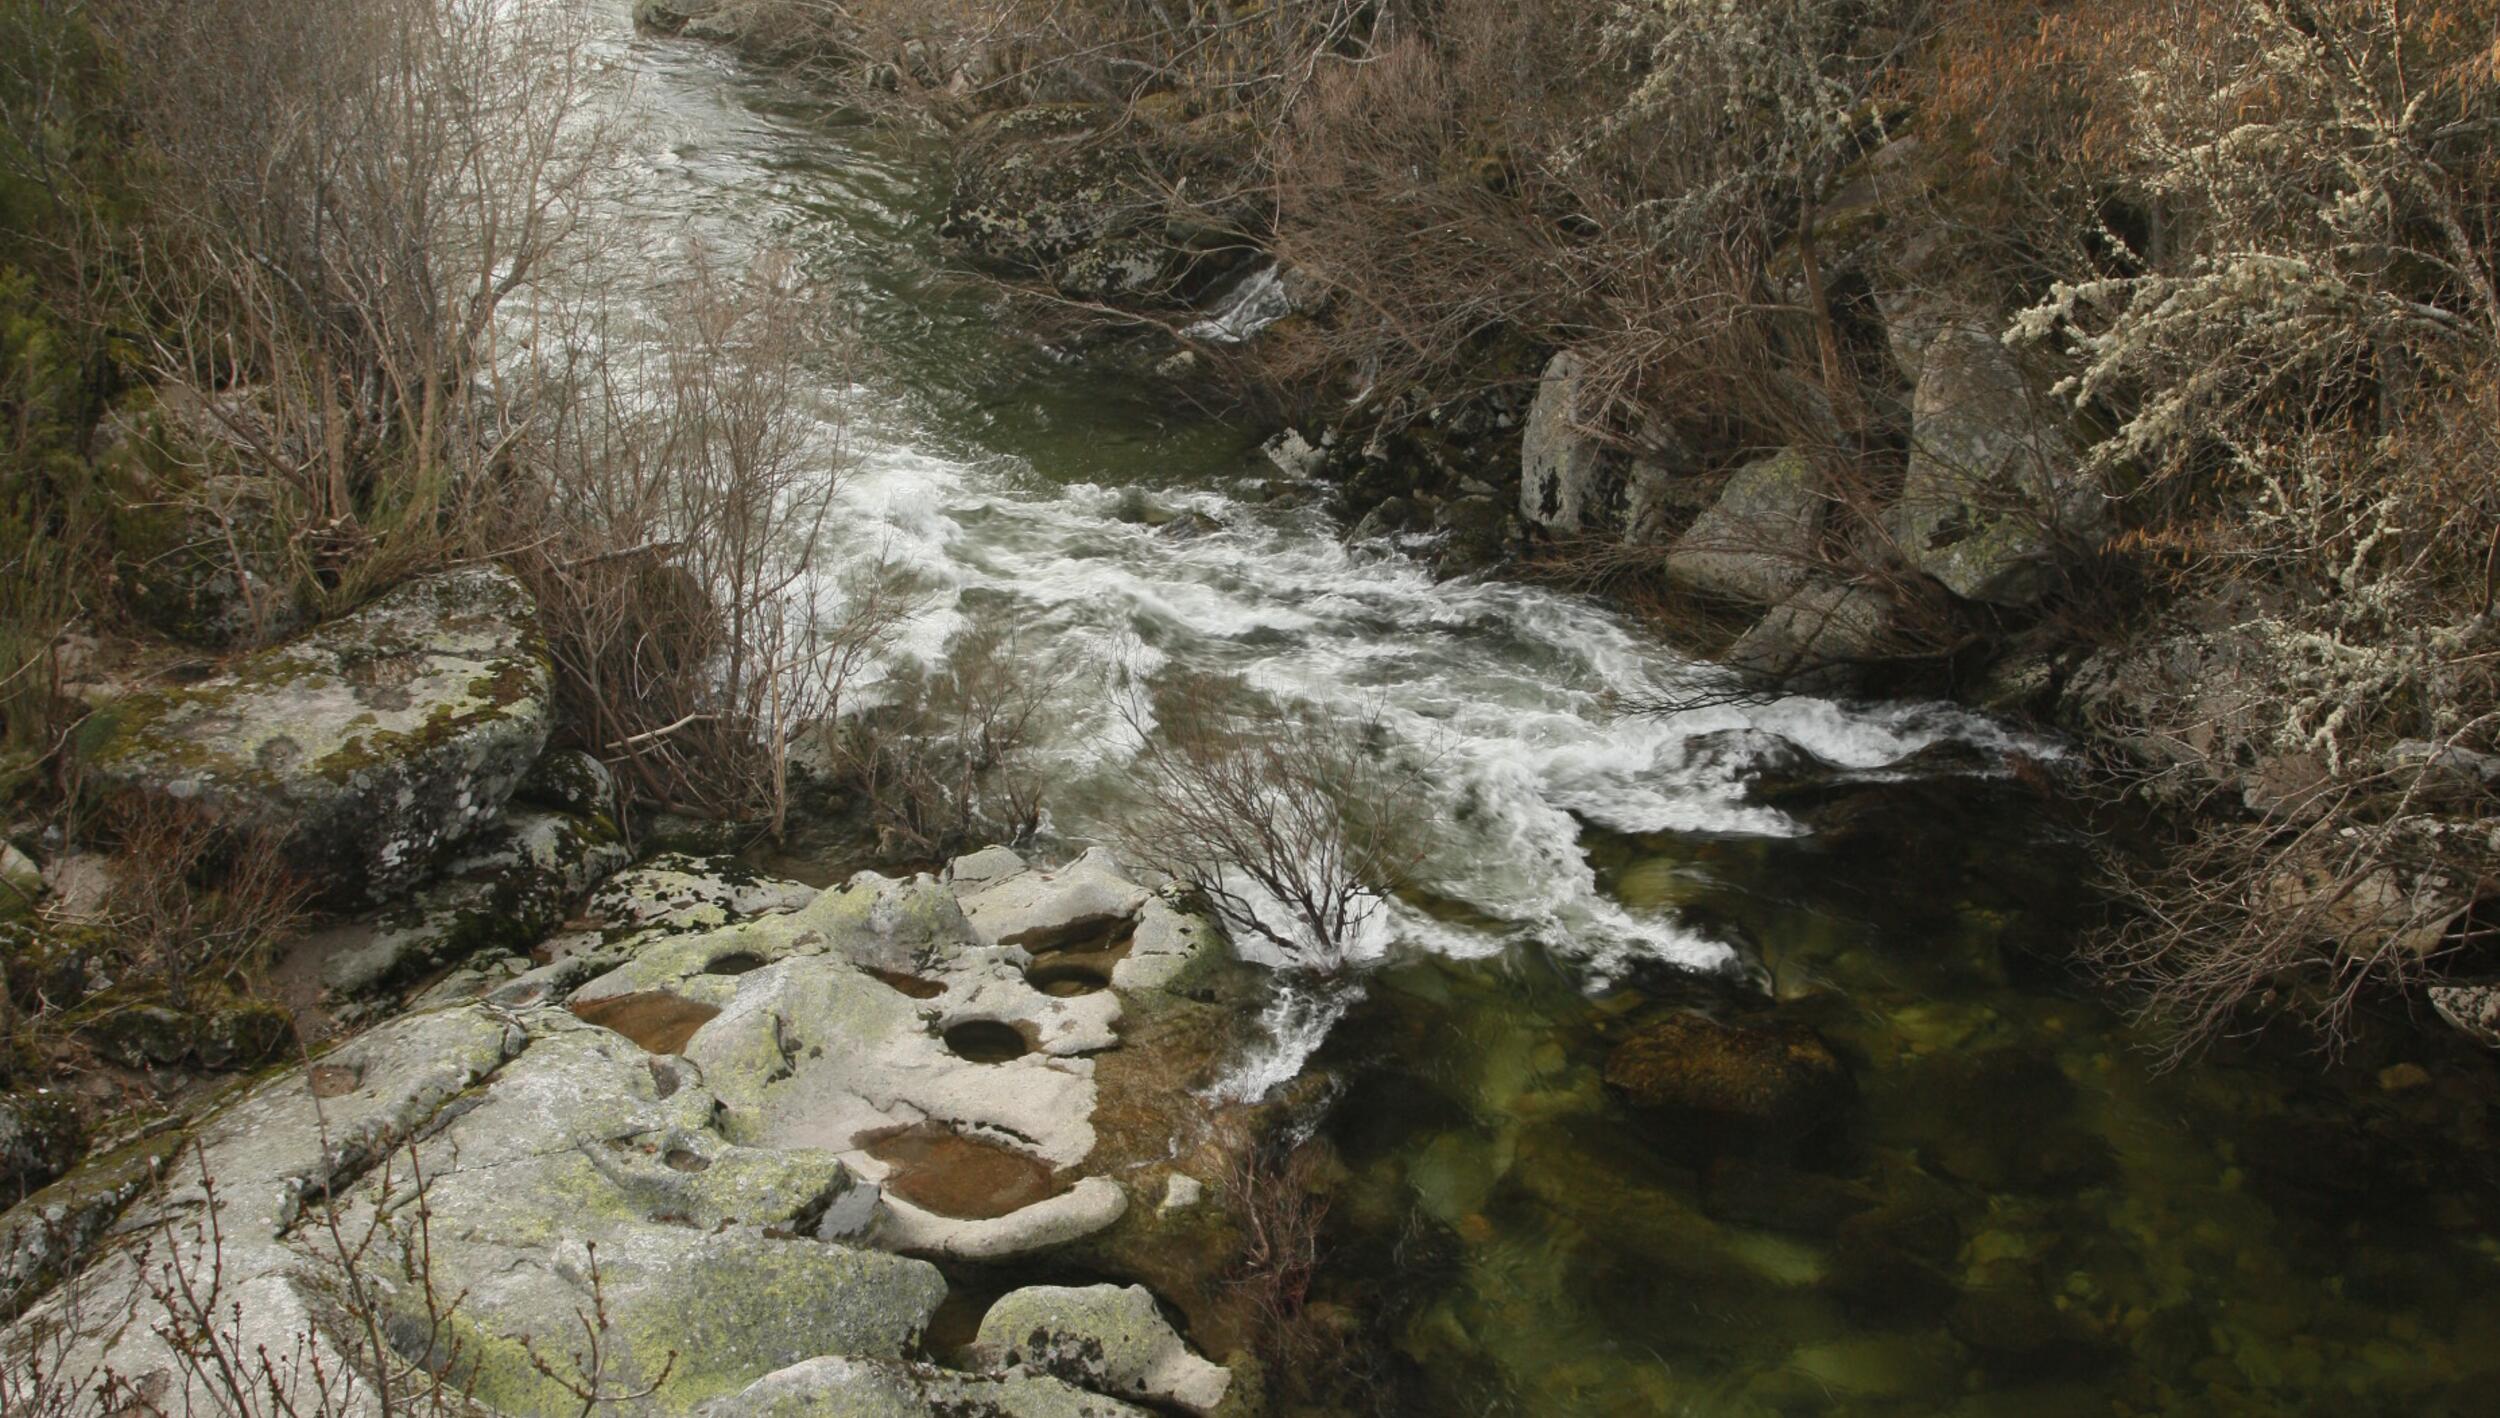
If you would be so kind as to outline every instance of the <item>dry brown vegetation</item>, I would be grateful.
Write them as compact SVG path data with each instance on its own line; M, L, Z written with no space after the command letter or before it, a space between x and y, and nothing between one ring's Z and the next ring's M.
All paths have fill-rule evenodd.
M2064 655L2193 633L2232 647L2198 674L2218 693L2097 702L2089 728L2129 748L2110 765L2132 792L2194 806L2150 868L2120 864L2137 923L2101 957L2191 1040L2233 1026L2251 995L2279 998L2335 1036L2356 1003L2384 987L2488 974L2489 800L2458 788L2458 754L2491 751L2500 503L2491 435L2496 319L2494 60L2500 10L2484 0L2025 0L1635 0L1604 6L1464 0L1244 8L1096 0L962 0L932 8L860 0L844 13L875 80L950 113L1044 102L1093 105L1097 147L1140 159L1127 198L1157 202L1174 237L1206 259L1265 250L1295 273L1302 310L1249 352L1257 371L1360 429L1391 429L1532 379L1548 350L1580 351L1598 396L1581 418L1606 440L1704 480L1759 449L1804 450L1834 496L1818 559L1903 607L1898 652L1966 666L2012 639ZM2122 518L2106 547L2077 548L2059 599L2027 622L1958 607L1903 567L1884 520L1911 437L1892 332L1941 318L2008 338L2067 405ZM1631 593L1682 619L1634 547L1563 547L1563 573Z

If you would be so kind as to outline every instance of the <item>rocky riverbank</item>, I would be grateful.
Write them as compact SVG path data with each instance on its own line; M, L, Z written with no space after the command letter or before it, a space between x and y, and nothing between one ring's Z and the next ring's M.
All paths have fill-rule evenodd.
M1206 1101L1256 991L1209 924L1097 851L1053 869L996 847L911 879L862 874L830 890L764 877L725 859L632 856L607 770L575 749L544 750L553 729L528 597L500 573L475 569L428 578L206 679L119 693L101 712L84 754L108 811L192 811L237 840L258 840L321 884L335 922L305 939L292 966L306 1046L275 1013L275 1035L248 1050L214 1045L227 1016L172 998L98 1008L97 1045L156 1071L263 1070L86 1157L78 1107L47 1094L10 1095L0 1131L9 1187L8 1345L48 1352L49 1398L76 1406L119 1384L149 1403L218 1406L238 1379L335 1412L388 1411L430 1372L501 1413L569 1412L583 1386L642 1411L1019 1413L1242 1412L1259 1383L1237 1303L1219 1281L1239 1253L1232 1175L1269 1125L1262 1109ZM974 1336L937 1333L955 1264L1011 1275L1047 1256L1052 1275L1093 1274L1098 1284L1006 1294ZM39 888L9 964L76 948L75 900ZM1162 1307L1214 1342L1229 1368L1196 1356ZM590 1369L545 1362L586 1341L598 1357ZM27 864L67 887L75 860ZM370 1024L321 1043L320 1020Z

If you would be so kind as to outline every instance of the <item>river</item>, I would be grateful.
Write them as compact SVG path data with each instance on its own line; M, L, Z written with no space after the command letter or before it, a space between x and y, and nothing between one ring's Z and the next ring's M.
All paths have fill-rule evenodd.
M697 242L727 261L790 250L845 296L861 334L856 354L820 375L848 427L839 556L890 555L930 594L897 653L939 666L973 626L1003 631L1028 663L1080 663L1042 727L1057 847L1111 837L1102 804L1134 747L1103 686L1183 669L1229 673L1279 703L1374 716L1433 785L1424 887L1393 904L1357 991L1270 1011L1270 1036L1227 1084L1246 1093L1325 1067L1341 1089L1321 1133L1336 1197L1331 1252L1310 1305L1338 1380L1313 1386L1341 1412L1576 1414L2484 1412L2500 1357L2489 1065L2446 1041L2395 1032L2329 1068L2291 1041L2257 1040L2175 1073L2151 1069L2144 1039L2065 971L2063 946L2091 915L2090 844L2002 766L2008 749L2053 756L2057 748L1948 707L1804 699L1633 717L1614 708L1715 679L1592 601L1501 580L1444 580L1398 549L1350 545L1310 499L1275 499L1256 431L1197 413L1165 388L1056 356L1008 327L987 291L946 271L936 242L939 155L690 43L630 38L622 3L601 55L632 91L625 163L601 179L598 220L622 228L648 274ZM1635 1115L1598 1083L1610 1049L1681 1008L1754 1009L1768 997L1824 1034L1857 1079L1855 1101L1826 1134L1734 1158ZM1761 751L1790 744L1819 764L1806 790L1768 802L1748 786ZM1157 525L1187 513L1204 532L1184 539Z

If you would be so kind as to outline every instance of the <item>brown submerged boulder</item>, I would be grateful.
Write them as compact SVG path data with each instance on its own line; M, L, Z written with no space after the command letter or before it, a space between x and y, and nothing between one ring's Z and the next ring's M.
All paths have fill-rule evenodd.
M1683 1114L1765 1134L1785 1134L1812 1129L1832 1121L1849 1099L1853 1086L1844 1064L1817 1032L1791 1023L1731 1024L1688 1013L1647 1025L1615 1048L1604 1066L1604 1082L1635 1107Z

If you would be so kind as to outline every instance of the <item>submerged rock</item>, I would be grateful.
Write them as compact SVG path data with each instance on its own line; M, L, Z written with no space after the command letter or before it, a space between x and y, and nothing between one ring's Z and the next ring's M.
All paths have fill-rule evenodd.
M1099 1392L1169 1405L1193 1414L1211 1413L1230 1388L1230 1372L1195 1354L1163 1318L1152 1295L1142 1287L1103 1284L1085 1287L1032 1286L1000 1298L983 1317L972 1351L988 1367L1036 1371Z
M1604 1066L1604 1081L1635 1106L1721 1122L1763 1138L1803 1136L1831 1123L1852 1094L1849 1074L1827 1043L1813 1030L1793 1023L1729 1024L1687 1013L1650 1024L1614 1048Z
M548 731L550 672L526 591L500 570L478 568L425 577L294 641L246 657L215 679L133 695L98 714L83 760L93 782L110 800L191 814L227 832L267 834L328 899L341 903L388 898L421 878L442 849L491 823L544 745Z

